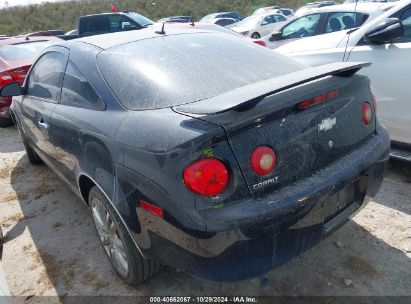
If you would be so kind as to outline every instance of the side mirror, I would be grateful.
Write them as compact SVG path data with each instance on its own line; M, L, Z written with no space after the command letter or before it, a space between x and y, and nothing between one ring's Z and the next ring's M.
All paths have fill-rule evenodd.
M0 88L0 96L3 97L19 96L23 95L22 89L20 85L16 82L14 82L4 86L1 90Z
M272 33L269 39L270 42L282 40L283 39L282 34L282 32L276 32Z
M371 44L382 44L389 43L393 40L402 36L404 32L404 28L402 22L397 18L386 18L375 26L364 35L364 39Z
M266 20L262 21L261 25L263 26L268 24L268 21L264 21Z

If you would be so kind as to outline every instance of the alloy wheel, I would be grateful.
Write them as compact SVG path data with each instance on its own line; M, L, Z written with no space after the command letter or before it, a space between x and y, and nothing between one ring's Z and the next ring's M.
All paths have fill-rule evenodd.
M113 266L119 274L125 278L129 275L129 264L123 241L122 241L117 230L118 228L114 223L109 213L101 201L97 198L93 198L91 205L93 218L95 226L103 247Z

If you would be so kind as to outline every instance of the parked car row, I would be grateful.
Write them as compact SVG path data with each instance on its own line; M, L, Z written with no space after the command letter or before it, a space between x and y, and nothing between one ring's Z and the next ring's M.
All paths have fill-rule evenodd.
M308 13L293 18L288 20L281 25L277 26L274 31L261 38L269 48L274 49L300 39L314 36L323 35L323 39L328 40L329 35L324 35L341 31L345 33L350 30L357 28L383 14L387 10L393 6L391 5L376 3L360 3L358 4L351 4L328 6L312 10ZM318 45L311 45L315 48ZM306 39L301 41L308 41Z

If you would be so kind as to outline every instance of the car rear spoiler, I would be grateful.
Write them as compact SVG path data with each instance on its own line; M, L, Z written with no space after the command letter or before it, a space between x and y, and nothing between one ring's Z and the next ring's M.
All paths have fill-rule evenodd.
M247 103L253 103L268 96L327 76L332 76L349 77L353 75L362 68L370 65L370 63L362 62L338 62L315 67L308 68L270 79L253 84L241 87L223 94L219 95L195 102L174 107L175 111L201 115L219 113L230 110L234 110L238 107L246 106Z

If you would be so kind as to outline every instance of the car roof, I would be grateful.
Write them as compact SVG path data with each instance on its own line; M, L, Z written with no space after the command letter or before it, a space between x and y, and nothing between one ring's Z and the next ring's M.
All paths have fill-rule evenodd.
M258 15L260 16L264 16L276 14L281 14L281 13L280 9L273 9L269 10L261 14Z
M0 40L0 46L7 45L17 44L22 43L28 43L38 41L61 41L63 40L54 36L39 36L27 37L27 39L24 35L24 37L14 37L3 40Z
M383 11L385 7L391 7L395 4L379 3L350 3L348 4L340 4L318 8L314 8L307 11L304 15L313 13L314 12L354 12L354 11L362 13L368 13L380 10L381 11Z
M278 9L281 7L279 6L273 5L275 6L267 6L258 8L257 10L265 10Z
M239 14L236 12L225 11L227 12L222 12L212 13L205 16L202 18L208 17L212 17L222 14L232 14L230 13Z
M283 15L279 9L275 9L273 10L267 11L263 13L254 15L251 15L245 18L249 18L251 17L256 18L260 18L262 19L266 17L266 16L275 15Z
M80 18L87 17L97 16L114 15L126 15L132 12L127 11L124 11L122 12L110 12L100 13L92 14L81 16L80 17Z
M169 26L165 25L165 34L160 34L161 26L157 23L156 25L151 27L138 30L127 31L121 32L111 33L86 37L81 38L65 42L60 45L68 45L78 42L90 44L95 46L101 49L106 49L127 43L143 40L163 37L167 36L171 36L187 34L202 33L216 33L216 31L204 29L197 29L194 27L177 27Z

